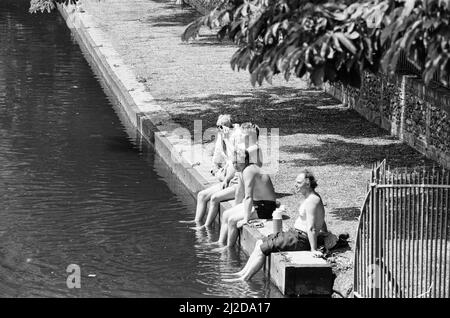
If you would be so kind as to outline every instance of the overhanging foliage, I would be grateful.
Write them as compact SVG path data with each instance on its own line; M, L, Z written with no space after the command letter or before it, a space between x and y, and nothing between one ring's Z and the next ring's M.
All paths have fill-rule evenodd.
M282 73L287 81L292 73L299 77L309 74L313 84L320 85L326 81L339 81L359 87L362 70L394 72L401 52L405 51L407 56L422 71L425 82L429 83L435 72L439 70L441 80L445 85L450 71L450 33L449 24L450 0L376 0L355 2L343 0L339 1L271 0L225 0L207 15L192 22L185 30L182 36L183 41L196 37L201 26L213 28L219 27L217 35L220 39L227 36L240 46L231 59L232 69L248 69L251 75L252 84L261 83L265 80L270 83L274 74Z
M31 13L35 13L39 11L42 12L46 11L49 12L53 10L56 6L56 3L73 4L74 4L79 0L30 0L30 8L29 10Z

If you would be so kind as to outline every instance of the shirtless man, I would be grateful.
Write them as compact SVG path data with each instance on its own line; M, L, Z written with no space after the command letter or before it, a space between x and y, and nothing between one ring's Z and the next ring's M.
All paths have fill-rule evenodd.
M292 251L310 250L315 257L321 257L322 253L317 248L324 243L322 233L326 233L327 229L325 221L325 212L323 203L321 197L315 190L317 183L312 173L305 169L297 176L295 187L296 192L300 192L304 198L299 208L299 216L296 221L294 226L295 228L288 231L270 235L262 240L257 241L254 250L250 256L244 268L239 272L232 274L239 276L236 278L224 280L228 282L250 280L254 274L260 270L265 261L265 257L273 252Z
M259 218L262 219L271 219L273 211L276 209L276 198L274 188L269 175L262 173L261 168L262 164L261 160L261 150L256 144L244 150L237 148L233 154L233 165L236 171L241 172L239 175L238 188L235 198L236 205L232 208L224 212L220 232L220 236L217 243L224 247L215 250L222 251L227 247L230 248L234 246L238 235L238 230L251 219Z

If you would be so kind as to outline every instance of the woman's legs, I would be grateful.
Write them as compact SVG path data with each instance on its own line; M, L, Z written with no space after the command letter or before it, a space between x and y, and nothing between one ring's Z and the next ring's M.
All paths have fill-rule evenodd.
M213 194L210 199L209 204L208 214L204 225L207 227L211 227L217 214L219 210L219 208L220 202L232 199L234 198L235 190L235 186L231 186L227 188L219 191Z
M206 210L207 204L210 199L212 195L221 189L221 183L212 186L199 192L197 196L197 203L196 210L195 221L198 225L202 220Z

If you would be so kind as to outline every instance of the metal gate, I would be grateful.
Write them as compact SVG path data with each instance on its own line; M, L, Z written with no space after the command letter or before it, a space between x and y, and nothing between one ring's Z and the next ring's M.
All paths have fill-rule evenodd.
M449 223L450 173L446 171L428 170L408 172L391 171L386 168L386 160L373 167L371 178L366 198L361 210L356 239L354 265L354 296L359 297L450 297Z

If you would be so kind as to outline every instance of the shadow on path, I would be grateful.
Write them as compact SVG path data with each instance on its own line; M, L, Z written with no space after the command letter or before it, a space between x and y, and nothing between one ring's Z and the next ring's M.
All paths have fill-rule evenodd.
M294 165L299 167L308 166L321 166L330 164L339 165L371 166L374 162L383 160L386 157L389 167L393 168L408 167L433 166L433 161L428 159L404 143L374 144L353 142L346 140L341 140L330 138L320 139L320 143L316 145L288 146L281 146L279 150L294 154L299 153L304 155L300 158L295 158L290 161Z
M158 1L152 0L153 2L162 3L166 4L153 11L151 13L150 11L148 16L144 16L141 20L142 23L149 24L153 27L183 26L186 26L197 18L202 15L197 11L188 5L178 5L174 3L168 3L165 1ZM171 14L167 14L168 11Z
M287 162L299 167L306 166L342 165L361 166L369 167L373 162L387 158L390 167L416 167L426 165L432 165L433 161L429 160L406 144L400 142L386 131L365 119L355 111L342 106L337 100L323 92L315 90L304 90L291 87L266 87L243 91L201 96L159 99L158 102L168 108L174 120L187 128L193 133L194 120L202 120L202 130L214 126L219 114L230 113L237 122L251 121L263 128L279 128L282 139L280 146L281 153L286 152L289 157L281 162Z
M360 208L358 207L346 207L344 208L335 208L331 211L328 213L332 215L337 219L344 221L357 221L360 214Z
M199 35L196 40L192 40L184 44L191 46L198 47L218 46L227 47L231 47L237 50L238 48L232 41L227 39L219 40L216 34L214 33L212 34L199 34Z
M308 91L290 87L270 87L231 93L179 98L162 98L157 101L166 106L173 115L174 120L193 131L193 120L199 119L203 120L203 127L209 127L213 126L218 115L222 113L230 113L238 122L253 121L261 127L272 128L278 127L283 135L299 133L310 133L338 134L345 137L355 138L363 136L368 137L374 137L388 134L387 132L365 120L354 111L340 106L340 102L323 92L310 90Z

